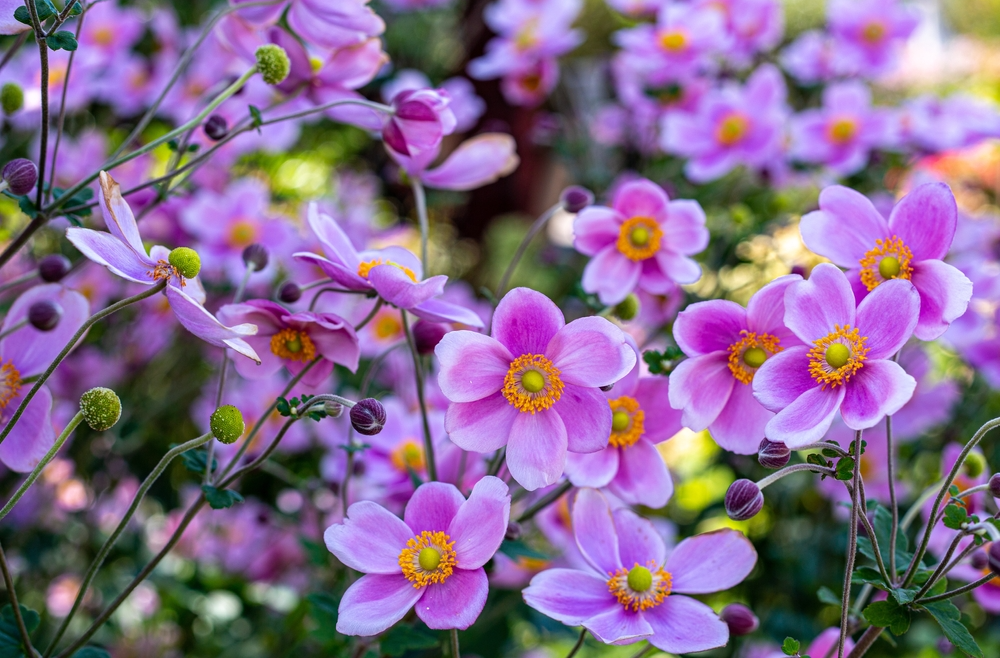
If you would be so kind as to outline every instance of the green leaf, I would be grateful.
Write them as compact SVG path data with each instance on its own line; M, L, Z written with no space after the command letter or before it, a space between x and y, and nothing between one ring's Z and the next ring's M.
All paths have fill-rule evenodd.
M23 6L20 6L15 9L14 13L14 17L17 21L22 23L26 25L31 25L30 13L27 8Z
M380 641L381 652L393 658L397 658L412 650L432 649L439 646L440 640L435 636L424 630L404 625L397 625L391 629Z
M800 642L790 637L786 637L782 645L782 650L785 655L792 656L798 654L801 645Z
M281 416L285 417L289 417L291 414L291 407L288 400L283 397L278 397L276 404L276 409Z
M961 622L961 614L957 607L949 601L940 601L920 606L932 615L939 624L950 642L966 654L975 658L983 658L983 652L978 646L966 627Z
M191 471L200 474L204 474L208 455L207 450L199 448L194 448L184 452L180 456L185 467ZM213 456L212 467L213 472L217 469L218 465L217 461ZM171 444L171 449L178 444Z
M815 464L825 468L830 466L830 462L817 453L810 453L806 459L807 463Z
M27 195L22 195L24 196L17 197L20 210L31 219L37 218L38 212L34 203Z
M915 596L919 590L919 588L908 588L904 589L900 588L895 588L889 591L895 600L901 605L905 605L910 603L914 600Z
M967 522L968 518L967 510L961 505L954 504L946 506L944 512L944 525L949 528L955 530L960 530L962 525Z
M888 553L892 524L892 517L891 512L887 507L881 506L875 507L873 528L880 548L888 569ZM905 569L912 559L912 554L909 550L909 540L904 532L897 532L896 545L896 561L897 569Z
M824 448L821 452L824 456L831 458L837 458L840 454L836 451L828 448Z
M852 579L853 582L872 585L886 591L888 585L884 580L880 572L876 569L871 567L864 566L855 569Z
M328 564L330 554L327 548L322 544L300 536L299 541L311 563L319 566L323 566Z
M352 443L349 444L338 446L339 448L343 449L350 454L353 453L361 452L371 447L370 444L364 443L358 444Z
M260 126L262 125L263 121L260 109L253 105L249 105L249 111L251 115L252 119L251 127L257 128L259 134L261 133Z
M843 457L837 462L835 479L843 481L848 481L853 479L853 474L855 462L854 457Z
M826 604L840 608L842 603L841 598L826 586L821 586L817 592L817 596L820 601Z
M87 646L82 648L73 654L72 658L110 658L109 652L101 648L93 646Z
M520 540L504 540L498 550L514 560L522 557L539 560L547 560L551 557L534 549L533 549Z
M68 31L59 31L46 38L46 42L52 50L76 51L78 47L78 43L74 34Z
M237 492L226 489L219 489L210 485L202 485L202 489L209 504L214 509L226 509L231 507L235 504L243 502L244 498Z
M307 597L311 607L310 612L318 627L313 631L312 635L323 642L339 641L340 637L336 629L340 599L323 592L310 593Z
M949 488L949 492L952 497L958 496L960 494L960 490L958 486L954 484L952 484Z
M898 636L903 634L909 629L911 613L907 608L901 606L891 598L873 603L866 607L862 613L866 620L874 626L887 627L893 634Z
M57 9L50 0L35 0L36 9L40 23L43 22L49 18L57 14Z
M78 0L72 4L69 16L76 16L80 15L83 11L81 4Z
M13 608L9 604L0 609L0 658L21 658L26 655L24 650L19 629L14 616ZM30 635L37 628L40 622L40 617L38 613L21 605L19 609L26 628Z

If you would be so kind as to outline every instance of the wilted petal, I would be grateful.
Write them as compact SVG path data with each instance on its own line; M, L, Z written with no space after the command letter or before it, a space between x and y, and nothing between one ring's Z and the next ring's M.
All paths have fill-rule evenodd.
M145 285L153 285L154 281L151 273L156 264L152 261L141 257L123 242L111 234L82 228L72 227L66 230L66 238L88 259L105 267L119 277Z

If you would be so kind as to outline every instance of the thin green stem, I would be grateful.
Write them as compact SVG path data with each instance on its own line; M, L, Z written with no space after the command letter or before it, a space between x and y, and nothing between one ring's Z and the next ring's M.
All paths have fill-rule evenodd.
M836 475L833 469L809 463L801 463L788 466L767 476L755 484L762 490L771 484L782 478L795 472L808 471L830 476Z
M423 274L425 278L430 274L430 268L428 258L429 224L426 201L426 193L420 180L416 178L411 178L411 186L415 201L421 237L421 260L423 268Z
M862 433L860 430L856 432L854 444L854 465L851 496L852 500L850 527L846 566L842 596L842 605L840 635L838 649L838 658L844 658L847 635L847 627L850 604L850 595L857 544L857 530L860 509L859 500L861 481L861 449Z
M409 348L412 354L415 373L415 381L421 414L424 438L424 444L428 477L432 482L438 479L433 441L430 428L425 397L423 369L405 310L400 309L403 326Z
M541 511L558 500L568 491L572 488L572 484L569 480L565 480L555 489L551 491L537 501L521 514L517 521L519 523L523 523L531 519Z
M29 656L36 656L37 654L31 643L30 635L24 622L17 597L13 580L5 554L0 544L0 567L11 604L12 610L18 630L22 640L24 653Z
M4 283L0 287L0 294L10 289L19 286L32 280L38 276L38 270L36 268Z
M504 295L510 280L518 264L535 236L543 229L558 210L562 208L562 204L558 203L546 211L536 219L519 245L512 259L508 265L501 278L497 288L495 298L500 299Z
M991 572L978 580L955 589L942 593L942 594L916 600L915 603L924 604L946 600L973 590L988 583L997 577L996 575Z
M28 319L26 318L11 326L7 330L0 332L0 340L7 336L15 332L24 327L28 324Z
M83 420L82 412L78 412L70 421L56 440L54 444L47 452L7 503L0 511L0 521L4 518L13 508L20 499L33 484L48 464L53 459L67 439Z
M581 632L577 641L571 649L565 658L573 658L578 652L582 647L585 641L588 630L584 627Z
M887 467L890 507L892 519L889 542L889 572L892 576L892 581L887 583L894 586L896 575L896 549L899 524L899 514L895 486L895 452L893 443L891 415L885 415L888 463Z
M452 658L461 658L458 635L457 629L450 629L450 642L451 654Z

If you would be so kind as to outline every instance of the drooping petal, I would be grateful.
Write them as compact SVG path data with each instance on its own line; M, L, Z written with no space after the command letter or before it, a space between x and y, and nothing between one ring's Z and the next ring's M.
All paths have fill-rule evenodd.
M350 269L340 263L334 262L322 256L308 252L297 252L292 255L294 259L308 263L317 267L337 284L349 290L360 291L366 291L372 289L372 285L368 281L357 274L357 269Z
M384 300L402 309L409 309L441 294L447 281L447 277L443 275L434 276L417 283L410 279L409 275L396 266L387 264L372 267L368 275L368 279L375 289Z
M438 375L438 383L444 396L454 402L471 402L494 394L501 390L513 358L507 348L493 338L471 331L453 331L446 334L435 348L435 353L440 363L441 368Z
M834 330L835 326L855 325L855 297L850 284L843 272L833 264L823 263L816 266L812 271L809 279L796 282L788 286L785 296L785 324L804 342L808 344L826 336Z
M611 431L612 413L606 398L599 389L583 387L567 384L558 402L553 406L553 410L559 414L566 429L568 440L568 450L575 453L591 453L602 450L607 447Z
M568 625L575 626L583 624L586 620L616 608L620 609L621 605L608 590L607 578L574 569L556 568L546 570L534 576L529 585L523 592L523 598L528 605L549 617Z
M173 286L168 286L165 291L172 309L179 322L191 333L210 344L220 347L229 347L238 353L260 363L260 360L254 349L242 338L255 335L258 329L255 325L245 324L229 327L222 324L210 313L181 290Z
M726 590L743 581L756 565L757 555L752 543L739 531L725 529L697 535L681 541L668 558L664 569L672 574L672 591L685 594L705 594Z
M917 338L926 341L934 340L942 335L954 320L962 316L966 311L973 292L973 284L963 273L956 268L939 260L925 260L914 265L911 281L920 295L920 306L918 323L914 331Z
M442 583L431 584L426 586L424 595L417 603L415 607L417 615L429 628L437 630L454 629L465 630L474 623L485 606L488 592L488 579L482 567L471 570L458 568Z
M518 412L511 428L507 445L506 462L510 473L519 484L529 491L553 484L560 478L565 466L567 450L567 436L566 429L558 413L550 409L536 413Z
M109 232L124 243L139 256L146 257L147 253L140 236L135 218L129 206L122 196L119 184L105 171L101 171L99 177L101 192L98 197L104 220Z
M670 375L669 400L671 407L683 410L682 421L683 425L695 431L705 430L716 419L728 400L734 385L738 385L729 368L727 354L723 352L714 352L682 361Z
M697 356L714 352L725 351L733 344L741 339L740 332L748 329L747 320L747 311L740 305L728 300L712 300L691 304L678 314L673 327L673 337L680 348L687 356Z
M867 338L865 345L868 359L882 359L890 357L900 350L911 336L917 324L921 303L918 291L909 281L897 279L881 283L862 300L857 309L857 326L859 333Z
M618 537L620 558L622 565L626 568L630 568L635 565L645 565L651 561L658 565L662 565L666 558L666 547L662 538L650 521L627 509L619 509L614 512L613 517Z
M89 229L72 227L66 230L66 237L82 254L90 260L104 266L114 274L127 280L145 285L152 285L154 281L150 273L155 265L152 261L146 262L124 243L110 234Z
M235 368L240 375L249 380L260 380L269 378L286 366L292 363L278 356L270 349L270 337L252 336L244 339L259 357L260 363L255 362L249 359L235 359L233 363ZM314 366L310 372L318 367Z
M28 404L15 425L0 446L0 459L7 467L16 472L31 472L55 443L55 435L50 416L53 401L49 387L42 385ZM22 402L27 389L8 400L8 417Z
M809 347L799 346L781 352L767 359L755 374L752 383L753 395L766 409L776 412L786 408L807 391L817 386L817 382L809 372Z
M807 214L801 218L800 229L803 241L810 250L828 258L838 265L849 268L856 267L866 252L874 248L877 240L890 237L888 224L869 199L855 190L841 186L830 186L821 191L819 202L821 209Z
M481 187L509 174L516 169L520 161L516 151L516 143L510 135L499 133L486 133L471 138L462 143L442 164L423 173L421 179L428 187L460 191L474 189Z
M647 639L653 646L673 654L688 654L725 646L729 638L729 628L710 607L690 597L679 595L670 595L660 605L645 612L644 617L653 629L653 635Z
M520 413L500 392L489 397L469 403L453 403L449 405L445 419L445 428L452 442L464 450L482 453L494 451L506 445L514 424Z
M546 347L550 341L565 324L565 319L560 309L546 296L528 288L515 288L507 293L499 303L493 317L492 330L491 335L506 347L515 358L524 354L545 354Z
M386 575L382 574L369 574L362 577L347 589L340 601L336 630L344 635L369 636L378 635L399 621L425 594L424 588L416 588L401 574Z
M418 487L407 503L404 513L404 520L415 535L425 531L447 531L453 519L465 501L465 497L461 493L453 484L441 482L427 482Z
M325 532L324 537L327 548L344 564L350 568L366 573L385 574L401 574L398 559L407 542L415 534L406 523L373 501L361 501L351 505L343 523L331 525Z
M559 371L561 379L566 383L586 387L598 387L612 384L626 375L636 363L636 354L625 338L625 334L608 320L596 316L576 319L558 331L547 345L544 353Z
M5 335L0 341L0 353L12 359L22 378L34 376L42 373L71 339L89 317L89 303L83 294L54 283L36 286L26 291L15 300L4 319L0 332ZM16 330L17 325L27 320L31 306L40 301L50 301L56 303L63 311L56 327L46 332L40 331L29 323Z
M901 366L889 360L874 360L865 362L863 366L850 380L845 386L846 392L841 409L844 423L852 429L858 430L872 427L887 415L896 413L910 400L916 387L916 380L905 372Z
M957 226L958 212L956 200L949 186L944 183L926 183L915 188L895 205L890 215L889 224L892 233L899 237L911 251L914 260L919 261L931 259L940 260L946 256L951 246Z
M646 506L655 509L663 508L669 500L674 490L672 479L664 461L653 444L641 437L633 446L619 450L619 466L617 474L608 487L611 492L629 504Z
M586 453L569 452L567 456L567 462L565 470L567 477L574 486L600 488L608 485L618 472L619 464L619 452L617 448L610 447L596 452Z
M576 494L572 510L572 525L577 545L586 561L601 574L613 573L622 566L619 555L618 538L611 509L606 499L599 491L589 488L582 488Z
M771 441L783 443L793 450L805 445L819 441L828 431L833 419L840 408L845 394L845 386L825 389L817 386L804 393L770 420L765 428L765 436Z
M447 532L453 541L456 554L456 563L459 569L478 569L484 565L493 557L503 540L509 523L511 499L507 485L501 479L491 476L484 476L474 487L468 499L459 509L449 525Z
M645 619L644 615L627 610L620 604L618 607L586 620L583 625L600 641L607 644L620 645L631 644L652 635L653 629Z
M753 395L752 386L736 382L726 404L715 420L708 427L712 437L720 447L731 452L745 455L756 454L767 423L773 417L773 413L764 408Z
M596 254L585 267L581 282L584 291L593 294L597 294L601 302L606 305L614 305L619 303L635 290L642 272L642 264L628 258L620 252L615 244L609 244Z

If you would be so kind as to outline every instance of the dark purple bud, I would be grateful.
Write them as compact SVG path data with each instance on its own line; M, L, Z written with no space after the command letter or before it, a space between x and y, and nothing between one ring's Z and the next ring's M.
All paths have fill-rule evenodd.
M292 281L284 282L279 289L277 296L279 300L285 303L293 303L298 301L302 295L302 291L299 285Z
M38 179L38 170L36 165L32 161L22 158L9 161L3 168L2 173L2 178L12 193L16 195L26 195L34 189Z
M269 253L266 247L258 243L254 243L246 247L242 253L242 259L247 267L253 266L255 271L261 271L267 266L269 259Z
M800 265L796 265L792 267L791 273L801 276L804 278L806 277L806 269Z
M601 388L599 389L604 392L607 392L612 390L614 386L614 383L599 387Z
M520 524L513 520L509 522L505 535L505 540L514 541L520 539L522 532L522 528Z
M58 324L63 313L61 306L55 302L50 300L37 301L29 307L28 314L28 321L32 326L41 331L46 332L55 328Z
M765 438L762 441L759 447L758 458L759 463L766 468L774 470L780 469L786 465L790 459L791 450L785 444L778 442L772 442Z
M419 320L412 326L412 331L415 344L418 354L425 355L433 353L435 347L449 330L448 326L444 324L431 322L424 320Z
M203 126L204 132L211 140L216 141L224 139L228 133L228 125L226 119L219 115L211 115L205 122Z
M973 568L979 571L981 571L989 566L989 557L986 551L981 549L978 549L972 553L970 557L970 563Z
M1000 575L1000 542L992 542L989 547L988 552L988 565L991 571L995 574Z
M756 631L759 627L759 620L747 606L737 603L726 606L723 610L720 615L722 619L728 626L732 636L741 636L748 635Z
M47 283L54 283L63 279L68 273L72 265L68 258L60 254L51 254L42 258L38 264L38 270L40 278Z
M1000 473L991 476L989 483L989 490L991 494L994 498L1000 498Z
M386 421L386 413L382 404L377 400L373 398L366 398L359 401L351 408L350 415L351 422L354 429L361 434L368 436L375 435L381 432Z
M725 506L728 516L732 519L738 521L745 521L759 513L763 506L764 498L762 493L756 483L747 479L739 479L732 484L727 491L725 498Z
M570 213L577 213L594 203L594 196L590 191L583 187L574 185L564 189L561 195L561 202L564 209Z

